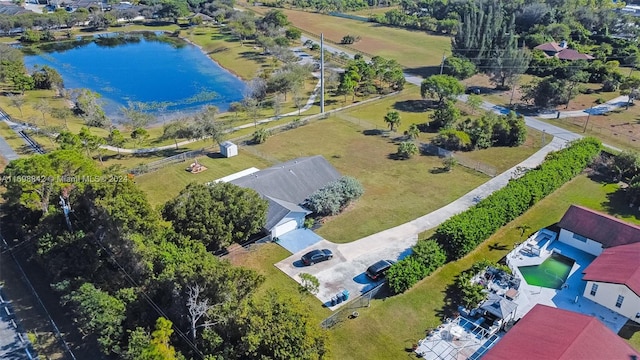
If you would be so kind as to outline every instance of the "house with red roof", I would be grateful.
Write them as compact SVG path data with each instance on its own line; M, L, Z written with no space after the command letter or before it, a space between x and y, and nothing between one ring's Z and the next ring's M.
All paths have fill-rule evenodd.
M640 226L628 223L609 215L605 214L581 206L571 205L558 224L561 229L558 237L559 241L593 255L597 256L583 272L583 279L586 283L583 296L633 321L640 322Z
M583 280L587 282L583 296L632 320L640 323L640 242L618 246L605 249L583 272Z
M595 317L538 304L531 310L491 348L483 355L482 360L541 359L547 360L604 359L628 360L640 358L640 354Z
M571 205L558 224L561 229L557 240L598 257L604 249L640 242L640 227L623 221L612 216L595 211L581 206Z
M533 48L544 52L547 57L556 57L562 60L572 61L579 60L592 60L595 58L590 55L581 53L573 49L569 49L566 41L559 42L561 43L552 42L541 44Z

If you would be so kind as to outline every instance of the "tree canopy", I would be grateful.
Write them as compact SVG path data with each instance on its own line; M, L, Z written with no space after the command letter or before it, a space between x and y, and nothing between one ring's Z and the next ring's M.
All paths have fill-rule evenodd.
M250 236L259 232L265 226L268 204L256 191L227 183L221 182L209 185L197 184L189 184L175 199L171 200L164 205L162 212L164 218L172 223L177 232L202 242L213 249L219 249L224 248L235 242L241 243L246 241Z

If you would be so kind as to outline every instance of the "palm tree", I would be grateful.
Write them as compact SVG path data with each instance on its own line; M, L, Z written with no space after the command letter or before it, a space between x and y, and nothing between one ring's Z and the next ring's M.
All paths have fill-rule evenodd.
M416 125L415 123L410 125L407 131L405 131L405 134L409 139L414 140L418 138L420 133L420 130L417 124Z
M409 141L404 141L406 142L401 142L398 147L397 153L398 157L402 158L403 159L407 159L414 155L418 153L418 151L419 151L417 147L414 143Z
M394 131L396 127L400 125L401 121L400 115L398 111L390 111L384 116L384 121L389 125L390 131Z

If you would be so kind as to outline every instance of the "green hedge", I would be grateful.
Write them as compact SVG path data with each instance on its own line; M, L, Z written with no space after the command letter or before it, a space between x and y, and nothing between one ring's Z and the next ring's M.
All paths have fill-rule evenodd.
M416 283L430 274L446 262L446 254L440 245L435 240L420 240L413 248L413 253L409 256L393 265L386 274L387 280L391 289L395 293L401 293L412 287Z
M469 253L501 227L522 214L540 200L551 193L583 171L586 166L598 155L602 147L601 142L593 138L585 138L573 142L566 148L555 152L549 153L543 163L520 178L511 181L503 188L497 191L466 211L454 216L439 226L436 231L433 238L441 245L446 252L449 260L459 259Z

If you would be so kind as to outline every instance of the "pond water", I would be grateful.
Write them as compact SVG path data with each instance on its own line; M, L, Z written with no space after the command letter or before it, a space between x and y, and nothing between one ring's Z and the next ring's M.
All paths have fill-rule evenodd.
M57 70L61 75L67 89L87 88L100 94L105 110L109 116L117 118L120 113L119 109L131 102L143 104L144 108L158 115L164 114L175 115L181 112L191 112L196 111L206 105L214 105L223 110L227 110L230 103L241 100L245 85L241 80L214 62L197 47L181 39L155 32L129 34L108 34L43 45L35 53L25 49L25 64L30 71L36 65L47 65Z

